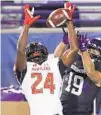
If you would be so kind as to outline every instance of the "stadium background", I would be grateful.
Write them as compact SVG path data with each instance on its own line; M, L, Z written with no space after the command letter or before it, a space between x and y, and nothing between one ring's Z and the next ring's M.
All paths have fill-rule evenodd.
M49 52L50 54L54 52L54 50L59 43L62 39L63 35L62 29L60 28L53 29L49 28L47 28L45 22L50 12L58 8L63 7L64 1L54 0L56 1L50 0L52 1L44 0L33 0L35 1L29 0L21 0L23 1L17 0L18 1L14 0L15 1L10 0L6 1L2 0L1 3L1 50L1 88L4 93L6 92L8 94L12 92L15 93L19 90L19 85L16 80L13 73L13 66L15 61L16 53L16 47L18 38L21 31L22 26L23 22L22 23L23 17L23 5L28 3L30 5L35 7L35 15L39 14L43 17L35 24L34 24L30 30L29 35L29 42L34 41L39 41L43 44L46 45L49 50ZM77 7L73 17L74 19L73 21L76 28L78 30L81 32L87 32L90 39L92 38L99 37L101 38L101 2L100 0L92 1L88 1L86 0L81 2L80 0L69 0L72 2L77 5ZM12 102L6 102L6 104L3 102L3 106L2 107L3 109L10 104L12 105ZM11 100L7 98L7 96L4 97L3 98L1 94L1 99L3 99L3 101L6 101ZM22 106L24 104L24 109L26 105L26 104L22 102ZM15 108L14 110L14 114L13 113L9 114L9 115L13 114L14 115L15 114ZM17 103L16 102L14 106L11 106L14 108ZM13 101L17 101L16 99L14 100L10 99ZM1 114L3 115L7 114L3 111L5 113ZM20 101L23 101L23 99L20 99ZM98 114L101 115L101 113Z

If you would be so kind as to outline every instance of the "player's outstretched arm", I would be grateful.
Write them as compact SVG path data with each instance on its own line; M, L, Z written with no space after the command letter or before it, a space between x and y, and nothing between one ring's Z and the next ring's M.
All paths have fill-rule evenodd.
M73 3L67 2L64 4L64 8L68 10L67 11L71 19L71 21L67 21L69 22L67 24L68 34L64 34L63 40L56 48L54 53L55 57L60 57L65 65L66 65L70 66L73 62L76 55L79 49L78 46L77 38L75 32L72 21L73 14L75 9L75 6L73 5L71 4ZM67 45L71 47L65 51Z
M67 24L68 35L64 37L63 36L63 41L57 46L55 51L54 54L56 57L61 57L62 60L65 65L70 66L73 62L75 58L76 54L77 54L79 49L78 44L77 38L74 28L72 21L73 11L74 13L75 8L76 7L69 2L65 3L65 9L67 9L67 11L69 14L71 18L70 22L69 20ZM65 49L67 44L69 44L70 48L68 49L64 52Z
M24 8L24 23L23 28L19 37L17 44L17 51L16 64L15 65L17 70L22 71L26 68L26 60L25 49L27 44L28 38L28 34L30 26L37 21L40 17L40 16L33 17L34 9L33 7L31 12L30 9L29 11L30 7L29 5L25 5Z
M79 50L77 38L74 28L72 21L69 21L67 25L68 33L69 37L68 35L68 40L70 47L70 48L66 50L63 54L61 58L64 64L68 66L70 66L73 62L75 58L75 57L77 54Z
M87 34L83 34L85 35L81 35L81 37L79 39L79 46L81 53L82 60L85 71L90 79L91 79L96 85L101 86L101 71L97 71L95 68L95 66L88 52L87 51L87 41L88 43L87 38Z

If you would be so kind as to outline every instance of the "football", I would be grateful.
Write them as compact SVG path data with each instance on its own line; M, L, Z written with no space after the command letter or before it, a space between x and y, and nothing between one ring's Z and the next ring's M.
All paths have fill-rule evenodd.
M67 10L63 8L59 8L59 9L54 10L49 16L46 22L47 27L52 27L52 28L61 26L62 25L69 19L70 19L69 14L68 16L68 11Z

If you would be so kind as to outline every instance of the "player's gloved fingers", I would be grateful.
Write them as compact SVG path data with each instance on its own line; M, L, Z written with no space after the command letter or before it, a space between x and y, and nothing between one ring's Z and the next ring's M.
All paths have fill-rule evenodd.
M33 18L34 11L34 7L33 7L31 12L30 10L30 6L29 5L25 5L24 8L25 19L26 18Z
M28 9L25 9L24 11L25 17L28 13Z
M71 6L72 6L71 2L67 2L64 4L64 8L70 10Z
M71 3L72 2L67 2L64 4L64 8L69 10L69 12L70 10L72 14L73 13L76 7L76 6Z
M68 13L71 19L72 19L74 11L75 11L76 6L74 4L72 8L72 9L69 10L68 8Z
M24 10L29 9L30 8L29 4L28 4L24 6Z
M25 9L27 10L24 10L24 15L25 19L33 18L33 17L30 13L29 9Z
M30 25L36 22L40 17L40 15L37 16L34 17L34 19L33 17L29 23L29 25Z
M28 4L24 6L24 13L28 13L25 11L28 9L29 11L30 6Z
M33 14L31 13L29 9L26 9L26 11L27 15L31 18L33 18Z
M40 17L40 15L36 16L33 18L33 20L34 22L38 20Z
M66 9L64 10L66 11L68 15L67 20L71 20L72 18L72 14L70 10Z

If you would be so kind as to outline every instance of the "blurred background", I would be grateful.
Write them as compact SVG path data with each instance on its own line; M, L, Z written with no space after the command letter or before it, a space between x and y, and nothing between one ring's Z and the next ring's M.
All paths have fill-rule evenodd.
M40 19L34 24L30 30L29 35L29 42L34 41L39 41L48 47L50 54L51 54L62 39L63 35L62 29L59 27L55 29L51 28L47 28L45 23L47 18L52 11L58 8L63 8L64 2L67 2L64 0L39 0L1 0L1 89L10 87L10 89L15 87L16 91L19 87L19 85L16 80L13 73L13 66L15 62L16 52L16 47L18 38L22 28L23 22L23 17L24 19L23 12L23 7L25 4L29 4L33 7L34 5L35 9L35 15L41 15L41 19ZM73 20L76 30L78 30L81 32L87 32L89 37L89 39L96 37L100 37L101 39L101 0L70 0L71 2L77 6L76 10L74 13Z
M28 0L1 0L1 9L2 17L1 15L2 28L6 28L7 27L12 28L16 28L22 25L23 13L23 5L29 3L27 4L31 4L30 5L35 7L35 15L41 15L41 19L35 24L34 23L33 27L37 27L41 28L46 27L46 26L45 22L49 14L54 10L58 8L63 8L63 5L65 1L63 0L60 1L60 0ZM83 27L101 27L101 1L99 0L82 0L69 0L72 2L76 5L77 5L77 8L74 15L74 23L76 27L82 26Z

